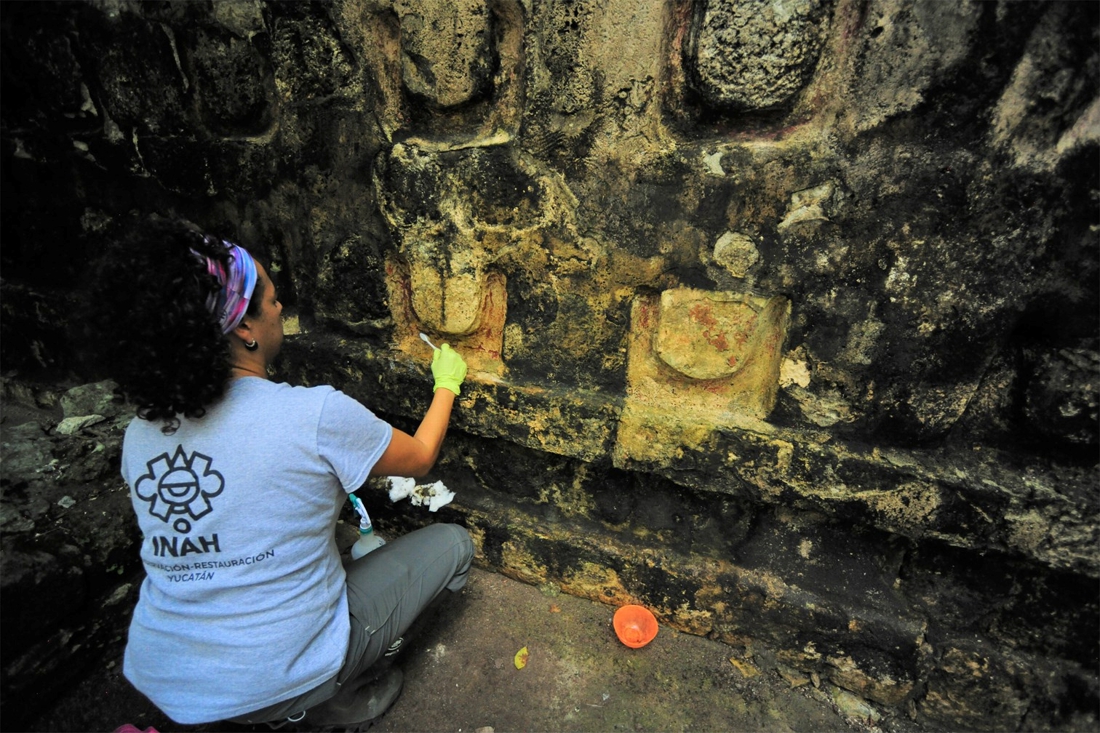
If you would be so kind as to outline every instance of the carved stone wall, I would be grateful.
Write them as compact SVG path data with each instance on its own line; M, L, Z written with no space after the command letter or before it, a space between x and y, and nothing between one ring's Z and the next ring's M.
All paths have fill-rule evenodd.
M420 331L465 353L471 369L437 474L459 497L439 515L471 527L485 567L611 603L643 602L666 623L733 644L745 657L769 647L790 667L937 726L996 730L1095 725L1098 698L1098 415L1100 368L1097 151L1100 138L1100 12L1095 4L884 0L451 1L355 0L315 3L82 1L3 4L3 313L5 371L81 372L65 338L69 301L94 253L136 212L175 212L269 256L292 321L281 369L292 382L335 384L398 425L410 427L426 405L429 355ZM412 527L424 517L366 497L384 531Z

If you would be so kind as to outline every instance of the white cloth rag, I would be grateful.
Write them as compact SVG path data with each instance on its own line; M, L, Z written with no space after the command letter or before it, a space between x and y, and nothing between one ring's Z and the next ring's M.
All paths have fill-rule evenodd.
M455 493L449 490L440 480L432 484L417 486L413 478L395 477L389 477L390 484L389 497L392 503L408 497L411 503L418 506L427 505L430 512L435 512L440 508L450 503L455 498Z

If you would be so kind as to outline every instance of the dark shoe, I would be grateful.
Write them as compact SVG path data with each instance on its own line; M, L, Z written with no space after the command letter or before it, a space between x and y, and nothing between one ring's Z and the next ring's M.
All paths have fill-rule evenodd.
M404 638L400 637L395 641L393 642L384 654L384 657L391 657L397 654L401 649L404 642Z
M403 686L403 672L397 668L391 668L379 677L361 682L357 680L350 681L332 698L306 711L305 720L301 722L315 731L320 727L329 727L351 731L366 730L374 720L383 715L399 696Z

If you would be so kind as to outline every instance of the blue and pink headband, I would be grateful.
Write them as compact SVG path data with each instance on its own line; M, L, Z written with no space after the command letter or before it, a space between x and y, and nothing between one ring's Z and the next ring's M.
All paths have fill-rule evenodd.
M215 245L219 243L227 249L229 257L228 268L217 260L191 250L197 256L205 263L208 273L216 278L220 286L218 292L209 296L206 303L207 308L219 321L223 334L227 334L237 326L244 316L258 278L255 262L249 253L243 248L225 240L220 240L210 235L206 235L205 240L208 244Z

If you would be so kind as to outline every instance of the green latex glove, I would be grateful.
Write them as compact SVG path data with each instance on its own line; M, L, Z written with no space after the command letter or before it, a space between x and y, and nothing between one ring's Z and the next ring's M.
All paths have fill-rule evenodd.
M434 352L431 368L435 381L433 392L441 387L452 391L457 397L460 393L460 386L467 374L467 365L460 355L445 342L439 349Z

